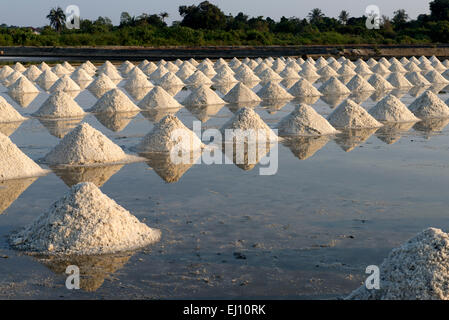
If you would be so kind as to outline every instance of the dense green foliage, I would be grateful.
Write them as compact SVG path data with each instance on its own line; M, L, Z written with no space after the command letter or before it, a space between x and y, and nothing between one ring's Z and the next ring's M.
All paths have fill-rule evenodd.
M240 13L234 16L225 14L216 6L207 1L195 5L178 7L183 21L175 21L170 27L165 23L168 13L154 14L143 14L134 18L124 11L120 17L120 25L114 26L108 17L100 17L94 21L81 20L79 30L68 30L62 23L65 17L59 7L52 10L47 17L51 25L35 30L29 28L0 25L0 46L17 45L36 46L167 46L242 45L292 45L315 44L394 44L439 43L449 42L449 0L435 0L429 3L431 14L420 14L415 20L410 20L405 10L398 9L392 18L382 16L380 29L369 30L365 25L366 17L352 17L344 10L335 18L325 16L319 8L313 9L306 18L282 17L278 22L268 17L253 17Z

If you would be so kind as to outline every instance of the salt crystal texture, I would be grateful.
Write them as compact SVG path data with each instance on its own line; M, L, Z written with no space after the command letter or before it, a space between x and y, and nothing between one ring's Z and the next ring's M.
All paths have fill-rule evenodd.
M136 111L137 112L141 110L118 88L114 88L104 94L94 105L89 111L95 113L105 113L128 112L132 112Z
M227 103L216 94L212 89L207 86L201 86L194 89L189 96L187 96L183 102L183 105L188 106L212 105L225 104Z
M423 231L399 247L392 250L380 266L380 290L368 290L364 285L352 292L346 299L351 300L449 300L449 274L447 271L449 268L449 235L441 230L434 228L428 228Z
M138 106L143 110L160 109L169 109L171 108L178 109L182 107L176 99L175 99L168 93L162 88L157 86L147 93L147 95L139 102Z
M418 117L422 119L433 118L442 118L449 117L449 108L444 101L443 101L435 94L431 91L427 90L411 104L409 105L409 109Z
M11 106L1 95L0 98L0 123L16 122L25 120L28 118L23 117L19 112L15 110L13 106Z
M389 94L369 110L369 114L371 114L375 119L379 121L392 122L415 122L420 120L401 102L398 98L391 94Z
M85 112L72 97L63 91L57 91L48 97L39 109L32 115L36 117L65 119L66 118L84 118Z
M256 93L255 93L249 88L244 84L240 82L233 87L223 98L224 101L231 103L241 103L254 102L258 102L262 101Z
M150 228L141 222L128 211L101 192L99 188L90 182L83 182L72 187L68 193L55 203L44 213L35 220L32 224L10 237L10 243L15 249L52 255L89 255L108 254L125 251L135 250L149 245L160 240L161 234L159 230Z
M377 128L383 125L375 119L362 107L354 102L350 98L341 103L328 117L328 122L336 128L352 129L373 128Z

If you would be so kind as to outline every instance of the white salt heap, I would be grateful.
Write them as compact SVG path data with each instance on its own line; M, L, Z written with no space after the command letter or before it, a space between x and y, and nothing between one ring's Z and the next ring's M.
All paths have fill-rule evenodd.
M156 124L151 132L147 134L137 146L137 148L140 152L157 153L164 153L171 152L175 146L177 151L186 152L190 152L204 148L204 145L195 133L188 128L174 115L167 115Z
M415 122L420 120L401 102L398 98L391 94L389 94L368 111L377 121L391 122Z
M433 228L428 228L417 235L398 248L392 250L380 266L380 290L368 290L364 285L352 292L346 299L351 300L449 300L449 272L449 235L441 230Z
M32 82L25 77L26 76L21 76L18 80L8 87L8 90L9 94L14 95L18 95L26 93L39 93L39 91Z
M152 62L150 62L147 64L142 68L140 69L148 76L149 76L159 68Z
M332 77L325 82L324 82L318 90L324 95L340 95L349 94L351 93L349 89L339 80L335 77Z
M85 114L83 110L73 98L69 95L63 91L57 91L49 96L37 111L32 115L36 117L65 119L66 118L83 118Z
M14 72L14 70L10 67L6 65L7 66L2 67L0 70L0 80L3 80L7 78L10 74Z
M1 95L0 98L0 123L16 122L25 120L28 118L23 117L19 112L15 110L13 106L11 106Z
M212 85L212 81L202 72L203 71L197 70L185 81L185 83L192 86L211 85Z
M69 71L62 66L61 64L58 64L51 68L51 71L59 77L61 77L65 75L70 74L70 71Z
M241 82L240 82L233 87L223 98L224 101L231 103L239 103L258 102L262 101L257 94Z
M321 96L322 94L307 80L303 78L303 79L298 80L288 91L292 96L297 97L308 97Z
M5 87L8 87L15 83L19 78L23 77L22 73L21 73L17 71L14 71L3 80L3 85L4 83Z
M147 78L145 74L136 74L138 75L131 76L129 77L124 86L124 87L128 92L134 90L142 88L151 88L155 86L147 79Z
M358 75L355 75L346 85L349 90L353 93L367 92L371 91L375 91L375 88L368 83L365 79Z
M237 140L243 142L242 138L248 133L248 130L256 130L257 137L256 138L257 141L261 140L265 141L276 142L278 138L271 128L265 123L255 111L251 108L244 107L237 111L237 113L229 120L224 124L220 130L222 133L224 138L226 138L226 130L234 130ZM263 137L259 137L259 130L265 133ZM239 133L243 135L239 137ZM240 131L235 130L237 129Z
M271 69L272 68L268 68L259 74L259 78L260 78L262 82L277 81L279 81L278 82L282 80L282 77Z
M72 73L71 78L78 84L82 82L93 81L93 78L89 75L87 71L82 68L78 68Z
M187 96L183 102L183 105L188 106L214 105L223 104L227 103L216 94L212 89L207 86L203 85L196 88Z
M30 177L40 176L46 174L47 172L39 167L34 161L27 156L6 136L0 133L0 180L6 180L23 178Z
M16 62L13 67L14 70L19 72L22 73L27 69L19 62Z
M39 69L43 72L47 70L51 70L51 69L44 61L39 64Z
M23 72L23 75L27 77L30 81L34 81L41 75L42 71L34 65L31 65L27 70Z
M71 72L75 71L75 69L69 62L65 61L62 64L62 66L66 69Z
M92 165L129 162L131 160L131 156L126 155L120 147L114 143L103 134L86 123L82 123L66 135L43 159L46 164L53 165Z
M88 255L109 254L124 251L135 250L149 245L160 240L161 232L157 229L152 229L142 223L128 211L101 192L95 184L90 182L83 182L73 186L65 196L50 206L48 210L37 218L31 225L11 236L10 243L15 249L52 255Z
M435 94L431 91L427 90L411 104L409 105L409 109L419 118L423 119L432 118L442 118L449 117L449 107Z
M94 105L89 111L95 113L105 113L128 112L139 112L140 110L128 97L127 95L123 93L119 88L114 88L104 94Z
M100 74L87 88L95 97L99 98L108 91L116 87L115 83L106 75L104 74Z
M299 79L300 77L298 71L291 67L286 67L280 74L280 76L284 79Z
M380 63L379 63L370 69L374 72L374 73L383 75L391 73L388 68L384 65Z
M412 61L411 61L405 65L405 69L409 72L420 72L422 71L421 68L419 68L417 64Z
M241 65L236 71L235 78L240 81L245 83L258 82L260 81L260 79L247 65L243 64L241 64Z
M411 72L406 75L406 78L412 85L417 86L429 86L432 84L419 72L413 71L415 72Z
M380 75L378 74L374 74L368 79L368 83L369 83L378 91L387 91L392 90L394 89L393 85Z
M147 95L139 102L138 106L143 110L160 109L177 109L182 107L177 100L174 99L170 94L165 91L162 87L157 86L147 93Z
M65 75L58 80L50 87L49 91L53 93L54 92L60 91L69 92L76 92L81 90L81 89L77 83L71 79L68 75Z
M399 63L396 63L392 64L389 68L390 71L394 73L396 72L399 73L405 73L408 71L402 66L403 65Z
M119 81L123 79L119 72L117 71L115 67L108 64L100 70L100 74L104 74L108 76L111 80L115 81Z
M208 64L204 64L203 66L198 66L198 70L202 71L205 75L211 79L212 78L217 74L213 67L214 66L212 66Z
M257 94L261 99L268 100L284 100L293 99L294 97L289 93L280 85L276 82L270 81L260 89L257 93Z
M45 90L48 90L51 86L53 84L60 78L50 70L49 69L44 71L43 71L41 75L35 80L36 83Z
M338 131L323 117L310 106L305 104L301 104L296 107L292 113L281 119L277 126L280 135L293 135L308 136L327 135L336 134Z
M361 75L368 75L373 74L373 73L367 64L363 62L363 64L359 64L354 70L355 73Z
M449 84L449 80L445 79L440 73L434 70L431 71L425 74L425 78L432 84Z
M348 77L348 76L352 76L356 75L356 73L352 68L345 64L337 71L339 76Z
M168 89L172 87L179 87L184 86L184 82L173 73L174 72L169 71L161 78L156 82L156 84L167 90Z
M404 88L408 88L413 86L405 77L403 74L399 73L391 73L386 80L391 83L394 87L399 89Z
M317 74L324 78L329 78L333 76L338 76L338 73L331 67L327 65L317 71Z
M337 128L352 129L373 128L377 128L383 125L375 119L362 107L350 99L348 99L343 102L328 116L328 120L330 124Z
M195 72L195 68L187 66L188 65L182 65L178 71L177 70L176 76L183 81L185 81Z

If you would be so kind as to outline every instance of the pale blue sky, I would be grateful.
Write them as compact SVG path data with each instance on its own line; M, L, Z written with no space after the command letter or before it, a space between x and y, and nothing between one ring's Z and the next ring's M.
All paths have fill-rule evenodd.
M197 4L202 1L182 0L166 0L162 1L146 0L125 0L121 1L111 0L0 0L0 24L5 23L9 25L34 26L41 26L47 24L45 17L52 7L61 6L64 10L67 5L79 5L82 18L94 19L100 16L106 16L112 19L114 24L118 24L121 11L126 11L133 15L138 15L142 13L159 13L166 10L170 15L168 22L179 20L178 7L184 5ZM326 15L336 17L341 10L345 9L353 16L362 16L367 5L376 4L380 9L382 15L392 16L393 11L403 7L413 19L420 13L428 13L428 4L431 0L338 0L316 0L312 1L296 0L216 0L211 2L217 5L226 13L236 14L241 11L252 16L269 16L277 21L283 15L287 17L296 16L303 19L312 8L319 7Z

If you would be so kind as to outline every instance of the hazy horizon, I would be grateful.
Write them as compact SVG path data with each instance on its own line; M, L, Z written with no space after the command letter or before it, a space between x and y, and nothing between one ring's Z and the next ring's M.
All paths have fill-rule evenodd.
M80 9L81 19L95 19L101 16L109 17L116 26L120 20L120 14L125 11L136 17L142 13L157 14L168 11L170 17L166 20L170 25L172 21L181 20L178 11L180 5L198 4L203 1L181 0L167 0L149 4L143 0L131 0L119 3L102 0L93 1L81 0L76 1L70 0L42 0L36 1L18 0L14 1L4 0L7 4L0 12L0 24L4 23L8 25L40 27L48 24L46 17L51 8L59 6L64 9L70 5L77 5ZM251 16L268 16L276 20L283 16L305 18L312 8L320 8L327 16L337 17L341 10L347 10L351 16L363 16L366 6L374 4L379 7L382 15L392 17L395 10L400 9L405 9L410 18L416 18L417 14L428 13L430 0L419 0L412 2L403 0L391 1L384 0L366 1L343 0L338 2L321 0L309 2L290 0L265 1L247 0L243 2L234 0L209 1L222 9L225 14L235 14L242 12Z

